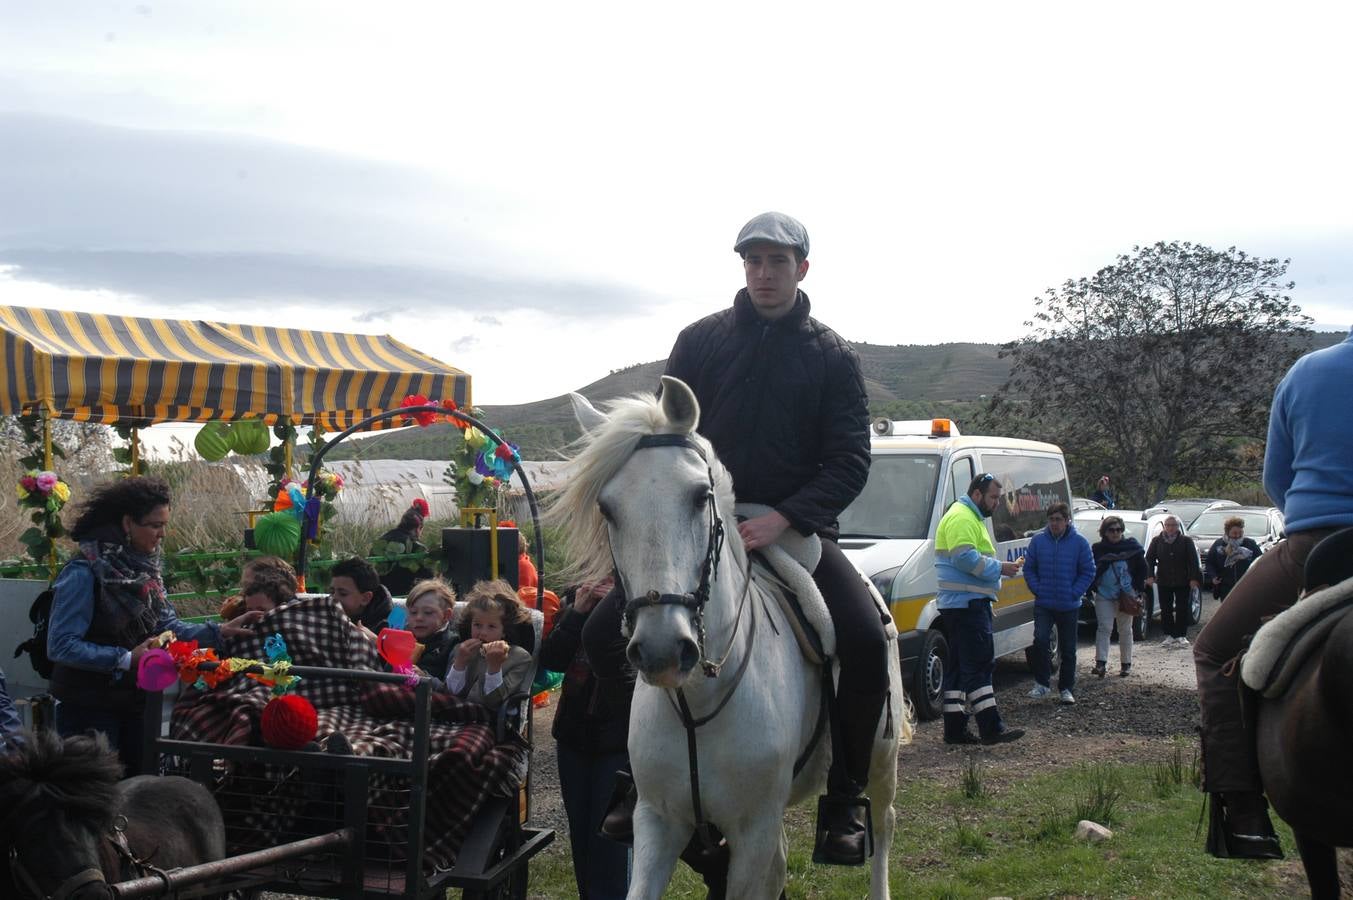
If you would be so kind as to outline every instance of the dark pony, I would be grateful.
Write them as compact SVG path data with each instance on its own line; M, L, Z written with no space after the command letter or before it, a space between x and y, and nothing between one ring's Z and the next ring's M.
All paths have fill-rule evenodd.
M1331 534L1313 550L1304 569L1308 595L1325 586L1335 586L1321 595L1349 595L1337 604L1343 611L1323 643L1296 664L1298 668L1280 697L1257 696L1256 749L1263 786L1276 813L1292 827L1314 900L1340 897L1340 885L1335 848L1353 846L1353 772L1348 765L1353 725L1353 593L1353 527Z
M0 757L0 868L4 878L0 895L75 900L113 897L109 885L140 877L153 870L190 866L224 857L224 822L213 798L203 786L182 777L138 776L121 782L122 766L103 735L61 738L47 731L23 734L21 745Z

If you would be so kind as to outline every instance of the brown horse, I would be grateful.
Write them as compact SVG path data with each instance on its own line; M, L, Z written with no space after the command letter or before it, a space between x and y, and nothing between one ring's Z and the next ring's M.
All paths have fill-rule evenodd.
M196 782L173 776L138 776L121 781L122 765L103 736L60 738L50 732L23 735L21 746L0 756L0 870L9 867L8 877L0 885L0 896L92 900L113 897L109 884L140 877L151 871L189 866L224 857L224 826L219 809L208 791Z
M1353 743L1353 579L1348 578L1353 556L1353 528L1331 535L1313 551L1306 567L1306 584L1335 586L1313 594L1298 604L1325 601L1330 609L1329 616L1340 616L1320 645L1290 666L1291 678L1279 697L1258 696L1256 726L1257 755L1263 786L1277 814L1292 827L1314 900L1341 896L1335 848L1353 846L1353 771L1348 764ZM1320 571L1321 566L1335 566L1338 572ZM1315 626L1308 624L1301 631L1311 635Z

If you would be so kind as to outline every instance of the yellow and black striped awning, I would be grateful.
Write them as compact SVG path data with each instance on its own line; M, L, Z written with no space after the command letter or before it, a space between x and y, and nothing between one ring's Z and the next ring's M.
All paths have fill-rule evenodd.
M471 377L386 335L352 334L185 320L153 319L0 305L0 415L45 411L52 416L78 420L139 425L170 421L235 420L259 416L269 422L289 420L295 424L320 424L327 430L343 429L373 414L398 407L405 396L415 394L471 405Z

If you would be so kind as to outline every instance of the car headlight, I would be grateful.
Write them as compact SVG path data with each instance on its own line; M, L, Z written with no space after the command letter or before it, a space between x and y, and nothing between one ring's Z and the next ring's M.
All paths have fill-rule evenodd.
M892 585L901 569L901 565L877 573L873 575L869 579L886 602L891 602L891 597Z

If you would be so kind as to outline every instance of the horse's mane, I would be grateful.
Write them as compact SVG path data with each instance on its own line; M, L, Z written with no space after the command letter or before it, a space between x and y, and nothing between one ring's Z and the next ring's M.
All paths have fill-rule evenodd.
M614 400L607 404L609 416L605 424L581 436L573 445L580 449L568 460L564 486L550 497L545 518L548 523L560 527L569 564L561 574L565 581L576 583L602 580L614 569L606 523L598 507L600 491L625 465L642 436L676 431L667 419L659 398L646 392ZM713 472L719 507L731 519L733 496L731 479L706 439L694 433L690 436L706 453ZM741 551L741 541L727 541L735 554Z
M110 824L115 814L117 784L122 775L122 764L103 735L70 737L64 740L50 730L25 734L19 746L0 756L0 815L7 831L17 823L21 827L31 826L33 811L58 806L68 817L86 819L98 825Z

